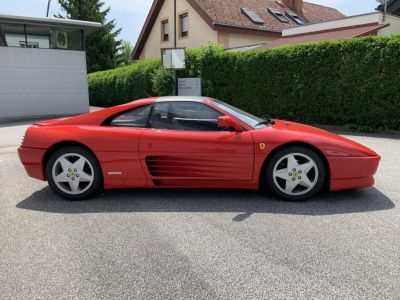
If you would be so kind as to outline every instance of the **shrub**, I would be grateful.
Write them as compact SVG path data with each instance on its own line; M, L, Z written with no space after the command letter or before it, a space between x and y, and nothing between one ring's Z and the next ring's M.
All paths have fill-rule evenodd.
M308 123L342 125L363 130L386 129L400 129L400 36L391 37L370 37L283 47L261 51L235 52L228 52L217 46L211 45L198 49L188 51L186 58L187 71L179 72L179 77L198 76L203 79L203 95L220 99L259 116L288 119ZM149 60L135 63L131 66L89 75L90 97L92 105L103 105L107 106L153 95L170 95L173 90L173 77L171 73L163 70L158 60Z
M392 129L400 129L400 37L367 37L357 39L329 42L322 42L304 45L288 46L263 51L237 52L227 52L217 46L209 46L199 50L189 51L187 57L188 73L194 76L201 76L203 80L203 93L208 96L218 98L257 115L288 119L309 123L340 125L352 124L359 128Z
M94 106L101 106L106 107L124 103L138 99L154 96L171 94L173 87L173 79L171 74L164 70L157 59L140 61L128 66L89 74L88 78L89 84L89 88L90 104Z
M153 91L156 95L161 96L170 96L173 92L175 83L174 76L172 72L163 68L158 68L155 72L152 79L153 85Z

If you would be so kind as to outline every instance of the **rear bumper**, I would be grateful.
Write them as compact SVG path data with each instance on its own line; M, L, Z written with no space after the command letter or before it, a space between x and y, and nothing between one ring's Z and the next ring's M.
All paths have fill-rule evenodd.
M44 154L45 156L45 150L43 149L39 149L27 148L19 147L18 150L19 157L26 171L29 176L37 179L45 181L46 179L44 172L44 169L42 165Z
M327 157L330 167L330 190L333 191L369 187L374 184L374 180L373 176L376 172L380 161L380 156L375 156L371 157Z

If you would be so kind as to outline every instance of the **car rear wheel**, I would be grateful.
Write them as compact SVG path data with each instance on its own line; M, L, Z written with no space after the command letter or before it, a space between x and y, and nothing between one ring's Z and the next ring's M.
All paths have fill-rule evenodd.
M74 147L66 147L59 150L52 154L46 165L46 176L51 187L57 194L68 200L81 200L86 199L95 194L101 189L102 181L102 173L99 164L93 154L83 148L72 146Z
M269 190L284 200L293 201L301 201L310 198L320 191L324 183L326 175L326 172L323 161L317 153L305 147L288 147L274 154L268 162L266 170L266 185Z

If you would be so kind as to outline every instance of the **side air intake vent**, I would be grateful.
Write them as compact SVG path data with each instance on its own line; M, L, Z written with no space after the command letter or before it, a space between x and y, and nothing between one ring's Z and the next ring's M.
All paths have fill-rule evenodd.
M234 166L228 167L225 162L193 157L194 158L189 157L157 156L148 156L146 159L146 165L151 176L158 178L183 178L187 179L208 178L212 177L217 178L224 178L227 172L231 172ZM241 167L239 162L235 168L237 169Z

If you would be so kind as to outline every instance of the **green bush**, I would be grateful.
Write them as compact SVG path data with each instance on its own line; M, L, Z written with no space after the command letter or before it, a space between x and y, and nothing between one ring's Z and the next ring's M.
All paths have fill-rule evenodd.
M155 72L152 79L153 85L153 90L156 95L161 96L170 96L173 92L175 83L174 76L173 72L163 69L165 68L160 68L155 71Z
M187 70L178 75L182 77L199 75L203 80L203 94L210 97L218 98L259 116L288 119L301 122L337 125L344 125L365 131L384 129L400 129L400 37L371 37L284 47L262 51L236 52L228 52L217 46L212 45L194 50L189 50L186 57ZM108 106L152 95L167 95L173 92L173 75L162 69L158 61L151 60L137 63L128 67L89 75L90 95L91 103Z
M88 78L89 86L90 105L97 106L107 107L147 97L167 95L172 93L173 85L173 78L171 73L163 69L158 59L151 59L153 60L140 61L128 66L89 74Z
M204 95L220 99L239 107L256 115L288 119L308 123L340 125L354 124L362 130L385 129L400 129L400 37L367 37L357 39L329 42L322 42L306 45L288 46L263 51L237 52L227 52L217 46L209 46L199 50L189 51L187 57L188 75L202 77Z

